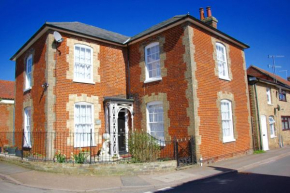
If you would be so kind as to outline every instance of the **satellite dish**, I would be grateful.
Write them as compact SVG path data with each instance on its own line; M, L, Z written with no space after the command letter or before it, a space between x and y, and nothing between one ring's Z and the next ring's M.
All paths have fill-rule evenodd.
M64 40L63 39L59 32L55 31L54 30L53 36L54 34L54 38L56 42L60 43Z

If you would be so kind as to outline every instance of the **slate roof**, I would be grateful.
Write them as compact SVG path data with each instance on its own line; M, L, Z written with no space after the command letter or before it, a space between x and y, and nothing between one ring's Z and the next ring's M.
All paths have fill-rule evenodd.
M248 69L252 68L253 68L268 76L273 79L277 79L277 81L290 87L290 82L277 75L275 75L272 73L262 69L256 66L251 65ZM247 74L251 76L257 77L256 76L256 75L251 73L249 70L248 70Z
M0 80L0 98L5 99L13 99L15 98L14 94L14 90L15 82L13 81Z
M75 32L86 35L91 36L102 39L107 40L114 42L123 44L125 41L129 39L129 37L113 32L106 30L93 26L78 22L46 22L46 25L53 27L57 27L57 28Z
M129 40L132 41L141 37L145 35L155 31L164 27L169 26L169 25L178 21L181 20L187 16L188 15L177 15L169 19L159 23L138 34L134 36Z

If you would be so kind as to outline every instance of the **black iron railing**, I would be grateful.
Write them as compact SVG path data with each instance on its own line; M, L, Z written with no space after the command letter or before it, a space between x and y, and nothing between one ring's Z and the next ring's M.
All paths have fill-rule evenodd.
M109 135L103 135L103 133L87 132L80 133L80 132L57 131L53 132L40 131L26 132L20 131L22 132L0 132L0 150L1 154L11 154L33 161L46 161L62 163L78 163L82 164L105 163L114 162L121 163L144 162L163 161L176 159L180 164L183 159L191 160L187 162L193 163L194 158L193 157L194 144L193 139L188 138L169 140L166 141L155 138L147 133L141 132L123 133L118 135L118 139L114 139ZM110 142L116 140L119 142L114 145ZM112 148L116 148L116 154L112 153Z

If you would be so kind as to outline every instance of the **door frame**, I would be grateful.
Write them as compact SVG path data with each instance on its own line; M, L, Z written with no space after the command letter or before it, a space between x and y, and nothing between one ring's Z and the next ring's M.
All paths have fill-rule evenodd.
M262 145L262 149L265 151L269 150L269 141L268 136L267 121L267 117L266 115L262 115L260 116L261 128L261 137Z

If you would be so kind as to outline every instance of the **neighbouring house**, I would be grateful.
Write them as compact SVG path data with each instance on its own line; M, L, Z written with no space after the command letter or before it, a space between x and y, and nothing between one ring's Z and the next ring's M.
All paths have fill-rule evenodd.
M190 15L179 15L162 22L132 37L129 37L78 22L46 23L23 45L11 59L16 62L16 101L15 106L16 112L15 131L22 132L24 127L24 147L30 148L37 145L41 154L51 158L60 147L64 145L71 150L80 147L86 147L91 143L96 147L102 145L102 134L109 134L110 156L117 156L128 151L126 133L133 130L144 130L161 141L191 136L195 139L195 159L214 160L251 152L252 146L250 114L246 68L244 51L248 46L217 29L217 21L211 14L211 9L207 7L207 17L204 16L204 10L200 9L200 20ZM43 135L44 140L37 141L36 136L30 135L34 131L44 131L52 134ZM91 139L81 133L90 133L98 134ZM57 132L65 133L60 137L55 136Z
M6 145L13 145L13 141L14 121L14 88L15 86L14 81L12 81L0 80L0 131L0 147L4 147Z
M279 147L290 144L290 77L286 80L274 74L262 69L255 66L250 66L247 70L248 77L251 111L252 121L253 143L254 149L259 150L267 150Z

